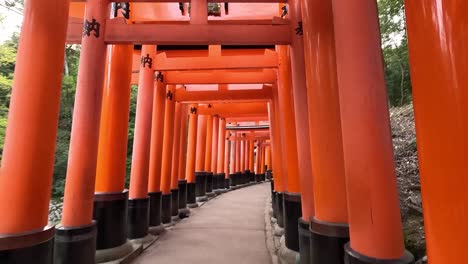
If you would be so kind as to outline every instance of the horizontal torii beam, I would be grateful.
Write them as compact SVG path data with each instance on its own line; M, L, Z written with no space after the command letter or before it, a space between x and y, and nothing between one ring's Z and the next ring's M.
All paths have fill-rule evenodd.
M226 117L226 119L227 123L242 122L260 122L264 121L268 123L269 119L267 115L260 115L260 116L242 117Z
M268 111L267 107L267 103L219 103L221 104L203 105L198 106L198 114L203 115L218 115L222 117L245 117L254 116L267 115Z
M228 126L227 125L226 130L238 132L237 131L245 132L250 131L254 131L269 130L270 128L270 126L268 125L257 125L253 126Z
M277 79L276 71L272 69L264 69L266 70L252 71L227 71L223 70L203 71L171 71L164 73L164 81L168 84L240 84L272 84L276 83ZM132 73L131 84L138 85L139 77L139 71L135 71Z
M252 101L259 101L270 100L272 96L272 87L265 85L262 89L250 90L228 90L206 91L187 91L182 88L176 89L175 94L175 100L178 102L188 103L211 102L241 101L245 102Z
M206 70L229 69L241 69L264 68L277 68L279 64L278 61L278 55L273 51L263 55L250 55L228 56L219 56L197 57L185 57L167 58L165 53L158 54L156 58L155 67L155 71L168 71L191 70Z
M221 2L226 3L287 3L287 0L224 0ZM181 0L133 0L130 2L136 2L157 3L166 3L177 2L177 3ZM71 0L71 2L88 2L85 0ZM207 0L207 2L211 2L218 3L221 1L217 0ZM109 0L109 2L118 2L120 1L114 0ZM191 0L184 0L184 2L191 2Z
M255 25L253 20L251 24L235 24L231 21L202 24L191 24L187 23L183 24L126 24L110 19L107 21L104 39L107 44L142 44L165 45L287 45L291 43L291 30L288 24ZM77 44L81 43L83 31L83 24L74 21L68 24L67 41L68 44Z

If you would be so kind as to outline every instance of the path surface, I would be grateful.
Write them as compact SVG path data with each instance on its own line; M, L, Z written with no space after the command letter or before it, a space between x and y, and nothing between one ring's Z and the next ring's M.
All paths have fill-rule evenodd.
M213 263L234 264L270 264L271 260L265 241L265 202L270 191L270 183L264 183L225 193L209 201L199 208L192 209L192 215L188 218L184 219L167 232L132 263L141 264L155 263L160 264L188 263L193 264L209 264Z

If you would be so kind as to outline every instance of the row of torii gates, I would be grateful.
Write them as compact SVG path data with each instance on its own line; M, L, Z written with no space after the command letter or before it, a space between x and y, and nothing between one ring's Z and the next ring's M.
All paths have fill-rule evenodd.
M260 0L255 5L247 0L227 0L221 17L207 18L207 0L191 0L189 17L186 4L173 3L169 0L148 0L131 3L111 3L106 0L69 1L52 0L48 1L26 1L24 19L19 46L3 158L0 169L0 263L94 263L98 252L125 245L128 239L144 238L150 229L171 221L171 217L214 190L228 189L255 180L262 181L265 173L274 176L273 209L279 225L285 227L286 247L300 252L302 263L413 263L413 257L405 250L394 167L376 1L362 0L290 0L284 0ZM467 54L465 48L468 2L461 0L406 1L407 20L428 257L431 264L462 263L464 258L464 241L468 233L466 160L467 156ZM47 225L64 57L65 43L81 43L81 51L62 219L57 227ZM128 193L124 188L130 83L139 85L130 186ZM195 45L210 45L206 49Z

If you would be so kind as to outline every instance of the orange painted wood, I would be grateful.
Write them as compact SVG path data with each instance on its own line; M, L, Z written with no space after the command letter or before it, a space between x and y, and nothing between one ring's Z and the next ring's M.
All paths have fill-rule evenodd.
M268 104L269 115L271 135L271 145L273 156L272 156L274 179L274 190L278 192L282 192L286 189L284 188L283 171L283 166L284 166L282 157L281 153L283 152L282 148L281 139L281 135L279 131L279 123L277 119L276 110L277 106L275 106L274 100ZM257 156L260 153L257 147ZM258 172L260 169L258 167Z
M187 164L185 172L185 177L189 183L195 183L196 159L197 140L198 136L198 119L199 117L197 112L198 108L198 104L189 105L189 121L187 151Z
M141 64L140 69L140 77L138 89L137 100L132 157L132 163L130 179L129 199L140 199L148 197L148 175L150 160L151 136L153 102L154 82L154 70L151 64ZM141 58L150 57L148 58L154 59L156 51L156 47L151 45L142 45Z
M235 172L241 172L241 150L242 152L241 145L241 140L237 139L234 141L236 145L235 151ZM236 132L235 131L236 139L239 134L240 133Z
M244 141L242 135L241 138L238 139L240 146L240 155L239 170L237 171L244 172L245 170L245 158L246 148L245 139Z
M95 192L122 192L125 187L126 168L128 137L128 126L130 106L130 99L131 89L130 85L131 71L129 63L132 58L132 53L133 47L126 45L120 45L118 46L108 46L108 55L107 59L105 81L102 105L100 125L98 155L95 184Z
M218 141L217 146L218 144L217 156L217 160L216 173L224 173L225 171L225 160L226 152L225 147L226 149L226 142L225 144L226 138L226 122L225 118L220 117L222 118L219 118L218 133L218 138L217 136Z
M212 132L213 130L212 138L212 142L211 161L211 168L210 172L217 173L217 167L218 149L218 145L219 127L220 119L218 115L214 115L216 116L213 116L213 127Z
M260 45L286 45L291 43L291 35L289 25L248 25L244 24L238 25L219 21L215 24L131 24L131 25L116 23L109 24L104 34L106 44L136 44L159 45ZM81 41L79 36L82 34L82 25L75 23L70 25L67 35L67 44L79 44Z
M173 148L172 158L171 179L171 189L178 189L178 185L179 175L178 171L179 169L179 163L181 163L181 160L179 158L179 154L181 142L181 122L180 122L182 115L182 104L178 103L176 103L175 109L174 126L174 130L173 135L174 133Z
M252 71L248 72L239 70L237 71L232 70L230 71L219 70L207 71L171 71L166 73L165 80L168 84L269 84L277 82L277 77L275 71L271 69L263 69L265 70Z
M301 143L297 145L298 155L299 174L301 197L301 203L303 215L306 218L314 215L314 211L313 192L310 190L313 185L313 179L311 159L309 124L307 94L307 89L305 75L305 67L303 41L303 36L300 34L295 34L292 38L290 49L292 77L294 106L296 129L296 140ZM300 5L300 0L289 0L289 13L288 17L293 31L293 25L297 25L302 22L302 17Z
M175 95L176 101L181 102L187 103L200 102L208 102L212 103L217 102L230 102L234 101L253 102L262 101L271 99L272 89L270 86L266 86L262 89L258 90L245 90L205 91L187 91L183 88L177 89Z
M213 116L211 115L207 115L206 131L205 148L204 169L205 172L212 172L211 170L212 154L213 134Z
M267 107L267 103L226 103L224 104L201 105L199 108L199 114L206 115L232 116L251 116L266 115L268 111Z
M431 1L422 2L412 1L405 1L413 95L422 196L423 202L425 235L427 247L428 261L433 264L464 262L465 257L463 245L468 229L466 225L468 198L466 188L468 180L466 176L467 168L466 162L468 143L466 136L468 123L467 106L468 96L466 86L468 82L467 53L465 46L467 35L466 27L467 19L462 10L466 10L468 1Z
M182 105L180 124L180 131L181 129L180 136L179 157L178 156L179 161L178 176L179 180L183 180L186 179L185 175L187 158L187 154L188 134L188 109L189 109L188 105Z
M82 35L82 42L74 109L65 190L62 220L61 224L65 227L73 227L91 225L93 216L94 190L97 161L100 121L104 80L106 52L106 46L103 35L96 36L92 31L90 36ZM105 33L106 21L108 14L108 4L98 0L91 0L86 4L85 18L89 21L95 20L101 24L100 31Z
M333 14L331 0L312 0L310 1L302 1L303 5L302 14L303 19L305 63L306 69L310 141L315 143L311 145L312 171L314 176L313 189L315 212L314 217L322 221L336 223L348 223L348 217L342 139L340 110L336 66L335 44L333 24ZM309 212L308 218L312 217Z
M291 193L300 193L300 189L298 155L298 145L296 139L296 127L294 107L294 100L292 92L292 78L290 54L287 46L277 46L277 50L279 54L281 64L278 72L279 76L279 86L277 90L277 96L275 99L278 103L279 108L277 114L279 114L282 121L280 128L285 143L284 146L284 151L285 164L287 175L287 191ZM261 171L263 170L261 166Z
M288 1L286 0L223 0L223 3L285 3ZM172 0L132 0L132 2L136 2L136 3L140 2L145 3L168 3L177 2L178 4L178 1ZM88 2L85 0L71 0L71 2ZM207 2L214 2L218 4L219 0L207 0ZM188 1L186 2L190 2L192 1Z
M207 122L208 116L199 114L198 121L197 129L196 148L196 156L195 158L196 162L195 171L198 172L204 172L205 170L205 158L206 142L207 126ZM198 111L199 113L199 108Z
M52 0L47 2L35 1L26 1L24 11L24 23L20 35L18 51L5 140L2 163L0 167L0 188L2 196L0 200L0 206L2 213L0 220L0 234L5 235L40 230L47 226L54 160L55 145L60 104L60 96L64 57L64 47L69 5L68 1ZM53 30L42 25L55 25Z
M171 180L172 158L174 136L174 124L175 106L175 102L172 96L175 91L175 85L168 85L166 90L164 124L163 146L162 151L161 176L161 190L163 194L171 194Z
M185 70L218 70L235 69L270 68L278 68L278 57L276 54L262 55L241 55L233 57L234 56L225 56L193 57L185 57L167 58L166 53L159 53L156 59L156 70L168 71Z
M358 0L337 1L332 0L334 22L340 107L347 190L351 245L352 249L371 258L396 259L404 256L404 244L397 187L393 157L392 136L390 126L381 44L377 5L376 1ZM425 56L436 55L425 53ZM438 26L436 34L440 34Z
M224 168L225 178L228 179L229 177L229 173L230 151L230 142L227 138L224 142Z
M149 175L148 192L161 192L161 173L162 151L164 130L165 114L166 84L160 80L155 83L153 99L152 126L151 131L150 165L149 170Z

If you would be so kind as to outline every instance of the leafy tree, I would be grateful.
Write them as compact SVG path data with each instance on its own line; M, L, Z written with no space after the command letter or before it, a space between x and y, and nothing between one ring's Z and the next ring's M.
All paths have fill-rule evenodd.
M403 105L411 101L411 84L409 71L408 52L406 32L406 26L404 12L404 5L403 0L379 0L378 3L379 11L380 27L382 38L383 55L385 63L385 74L390 105L394 106L399 105Z

